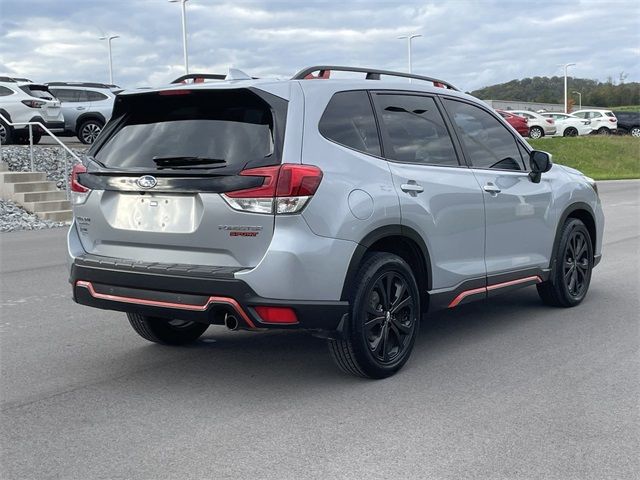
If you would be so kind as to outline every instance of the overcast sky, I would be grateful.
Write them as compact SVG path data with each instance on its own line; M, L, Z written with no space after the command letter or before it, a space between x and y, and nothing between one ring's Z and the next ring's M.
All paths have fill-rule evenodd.
M289 76L308 64L339 64L403 70L407 69L406 42L395 38L408 32L424 35L413 42L414 72L442 78L467 91L516 78L560 75L560 63L577 62L570 72L577 77L605 80L625 72L628 81L640 81L640 1L448 1L426 2L396 1L239 1L189 0L187 7L191 72L225 72L230 65L256 76ZM27 76L36 81L108 81L107 46L97 38L106 33L121 35L113 43L114 81L124 87L162 85L183 73L180 6L163 0L0 0L0 75Z

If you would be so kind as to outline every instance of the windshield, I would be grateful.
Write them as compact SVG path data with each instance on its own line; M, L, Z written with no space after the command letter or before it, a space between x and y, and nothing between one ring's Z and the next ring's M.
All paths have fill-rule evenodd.
M216 168L221 166L238 165L243 166L250 162L274 157L274 121L269 105L256 95L247 90L205 91L201 92L185 90L183 94L164 95L156 93L143 95L139 98L129 99L131 104L117 128L104 145L95 153L95 159L107 167L127 169L143 169L148 170L161 169ZM272 164L278 161L274 158Z

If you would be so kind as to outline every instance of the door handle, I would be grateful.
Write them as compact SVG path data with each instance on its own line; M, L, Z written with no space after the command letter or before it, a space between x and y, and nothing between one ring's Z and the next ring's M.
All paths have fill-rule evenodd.
M76 110L85 110L85 107L79 107L81 106L77 107L76 106Z
M424 189L421 185L419 185L414 182L415 183L410 183L402 184L401 187L400 187L402 191L410 193L411 192L417 193L421 193L425 190Z
M492 194L497 194L501 192L501 189L495 185L491 183L487 183L483 188L485 192Z

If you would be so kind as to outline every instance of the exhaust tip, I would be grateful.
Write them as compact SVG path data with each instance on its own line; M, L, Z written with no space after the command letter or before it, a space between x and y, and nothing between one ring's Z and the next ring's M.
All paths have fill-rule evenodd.
M233 331L238 330L239 326L239 324L238 320L234 315L226 314L225 316L224 323L225 325L228 329Z

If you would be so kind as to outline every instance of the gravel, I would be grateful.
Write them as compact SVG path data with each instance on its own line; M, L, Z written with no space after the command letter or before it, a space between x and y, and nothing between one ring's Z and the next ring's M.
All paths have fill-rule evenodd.
M10 200L0 199L0 232L9 232L19 230L38 230L65 226L65 222L58 222L40 219L37 215L27 212L18 204ZM56 182L58 189L65 190L64 175L65 170L64 161L64 151L59 147L36 146L34 150L34 171L46 172L48 180ZM7 164L10 171L31 171L31 165L29 147L25 146L2 146L0 150L2 161ZM87 148L73 148L72 151L82 159ZM77 161L67 153L69 161L68 172Z
M46 172L48 180L55 181L59 189L64 189L64 167L65 151L60 147L54 147L36 146L34 149L34 171ZM1 149L2 160L8 165L10 171L31 171L31 166L29 148L28 146L2 146ZM81 159L86 152L87 148L72 148L71 150ZM73 165L78 162L67 152L67 157L69 161L69 174Z
M0 199L0 233L8 232L20 230L40 230L50 228L62 227L66 225L64 222L57 222L40 219L37 215L27 212L19 205L12 201L8 200Z

